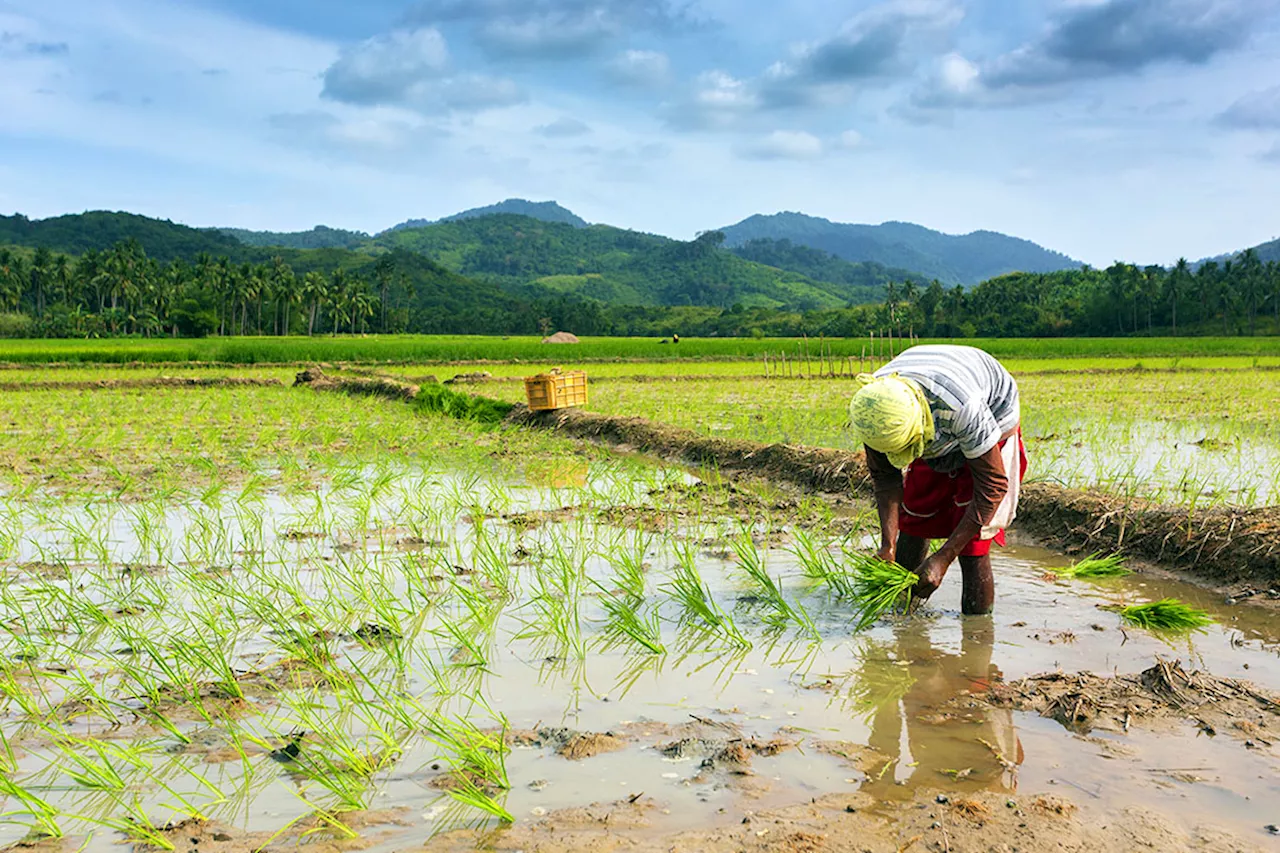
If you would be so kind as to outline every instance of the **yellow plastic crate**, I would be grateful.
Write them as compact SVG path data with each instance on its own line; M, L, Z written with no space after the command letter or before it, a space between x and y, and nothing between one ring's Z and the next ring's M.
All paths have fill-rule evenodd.
M529 408L534 411L554 410L586 405L588 400L587 375L582 371L561 372L559 369L524 379Z

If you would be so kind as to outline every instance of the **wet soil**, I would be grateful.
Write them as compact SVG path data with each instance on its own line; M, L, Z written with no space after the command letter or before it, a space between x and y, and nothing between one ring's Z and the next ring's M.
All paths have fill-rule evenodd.
M1033 676L1005 684L995 684L988 692L957 697L950 706L971 709L975 704L1037 712L1055 720L1072 731L1087 733L1096 729L1127 733L1132 726L1167 728L1170 721L1195 723L1205 735L1223 734L1235 738L1251 749L1270 749L1280 738L1280 694L1264 690L1239 679L1217 677L1202 671L1187 672L1178 661L1159 660L1151 667L1135 675L1100 676L1089 672L1068 673L1058 672Z
M550 813L543 818L488 833L456 832L433 839L425 846L432 851L470 851L476 849L532 853L601 853L624 850L639 853L738 853L745 850L766 853L900 853L938 851L945 853L1130 853L1135 850L1200 851L1207 853L1241 853L1266 849L1210 825L1183 831L1156 812L1131 808L1100 824L1080 814L1072 801L1051 795L1003 795L988 793L957 797L941 791L921 791L911 800L889 808L863 793L825 795L788 807L727 815L720 826L676 833L661 832L663 817L671 811L643 796Z

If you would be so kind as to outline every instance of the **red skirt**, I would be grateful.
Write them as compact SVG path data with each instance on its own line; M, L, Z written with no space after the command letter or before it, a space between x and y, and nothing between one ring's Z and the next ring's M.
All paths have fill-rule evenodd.
M954 472L942 473L935 471L921 458L909 465L905 475L903 503L899 523L900 532L922 539L937 540L948 539L962 520L973 497L973 477L967 465ZM1006 543L1005 530L999 530L991 538L976 537L964 549L960 556L984 556L989 554L993 541L1003 547ZM1002 449L1009 440L1017 440L1020 469L1017 475L1020 481L1025 476L1028 460L1020 429L1015 435L999 444Z

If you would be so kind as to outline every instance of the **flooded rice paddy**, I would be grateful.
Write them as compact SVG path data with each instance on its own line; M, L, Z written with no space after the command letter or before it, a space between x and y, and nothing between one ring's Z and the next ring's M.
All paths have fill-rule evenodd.
M213 840L251 850L330 841L386 851L433 845L509 849L507 822L526 827L592 803L642 803L651 810L637 837L747 822L756 813L843 792L867 795L874 815L923 797L1059 795L1102 824L1136 806L1189 833L1206 822L1225 828L1246 850L1272 843L1266 826L1280 821L1280 767L1270 742L1181 720L1122 731L1072 731L1041 715L973 702L994 684L1045 672L1137 673L1160 659L1280 689L1280 623L1271 611L1223 602L1223 596L1153 573L1100 582L1059 581L1049 573L1069 560L1024 543L998 554L996 616L961 618L957 571L925 610L854 635L851 609L805 567L817 552L837 564L865 545L870 520L644 463L573 459L515 463L480 475L443 449L431 460L331 470L310 487L280 490L273 468L251 483L135 501L10 490L0 520L0 754L6 789L0 845L65 835L72 849L115 850L122 839L153 848L180 846L195 824L219 827ZM1208 610L1219 623L1199 635L1171 639L1124 627L1110 607L1173 595Z

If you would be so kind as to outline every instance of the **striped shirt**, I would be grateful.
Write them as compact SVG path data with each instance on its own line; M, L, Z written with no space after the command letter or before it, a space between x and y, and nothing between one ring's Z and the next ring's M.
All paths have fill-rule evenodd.
M980 457L997 445L1003 435L1020 424L1019 391L1015 380L997 360L984 351L971 347L947 345L926 345L908 348L875 374L878 378L894 374L914 381L921 387L930 406L935 426L935 440L925 448L923 459L936 459L960 451L967 460Z

